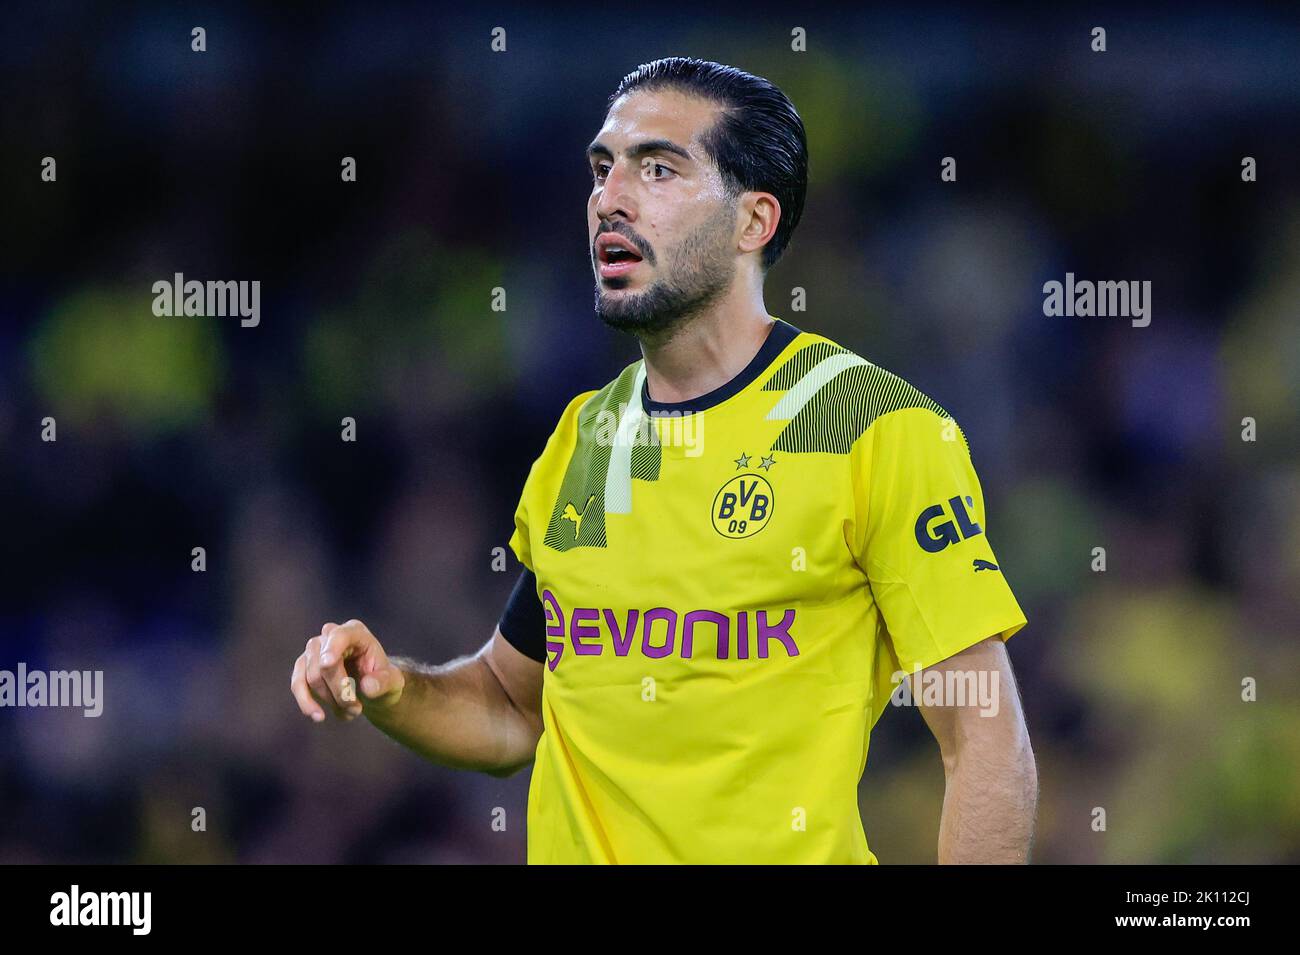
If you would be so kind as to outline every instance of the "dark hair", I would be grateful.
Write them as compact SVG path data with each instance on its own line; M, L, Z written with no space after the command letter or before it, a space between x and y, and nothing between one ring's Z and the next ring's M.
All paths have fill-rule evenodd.
M808 161L806 135L802 121L788 97L768 80L733 67L695 58L667 57L644 64L623 78L609 100L610 107L621 96L636 90L675 88L718 103L724 110L712 130L700 137L703 147L718 168L731 195L750 190L772 193L780 204L781 214L777 229L763 251L763 268L768 269L781 257L802 214L806 194Z

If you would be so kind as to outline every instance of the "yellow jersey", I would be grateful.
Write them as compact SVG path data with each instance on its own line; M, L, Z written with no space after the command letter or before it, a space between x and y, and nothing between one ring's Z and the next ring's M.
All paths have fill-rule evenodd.
M856 790L866 764L870 731L898 684L898 674L933 665L994 634L1006 640L1027 622L988 543L984 500L963 433L943 409L908 383L829 340L776 319L759 353L733 381L696 400L670 405L649 400L642 360L631 364L608 386L573 398L525 481L510 543L541 610L533 627L502 619L503 636L544 664L541 737L537 746L528 799L529 863L875 863L860 818Z

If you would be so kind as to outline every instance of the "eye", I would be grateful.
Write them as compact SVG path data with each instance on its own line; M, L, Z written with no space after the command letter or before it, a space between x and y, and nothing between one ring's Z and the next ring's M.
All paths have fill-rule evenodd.
M610 166L609 162L596 162L592 168L593 176L596 181L602 181L607 177Z
M661 181L671 176L675 175L675 171L670 167L662 163L647 159L642 163L642 172L643 178L653 181Z

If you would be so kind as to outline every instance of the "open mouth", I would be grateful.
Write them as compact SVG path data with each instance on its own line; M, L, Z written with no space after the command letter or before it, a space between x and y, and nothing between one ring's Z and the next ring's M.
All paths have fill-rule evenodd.
M603 278L617 278L630 273L644 259L628 240L613 233L607 233L597 238L596 255L599 275Z

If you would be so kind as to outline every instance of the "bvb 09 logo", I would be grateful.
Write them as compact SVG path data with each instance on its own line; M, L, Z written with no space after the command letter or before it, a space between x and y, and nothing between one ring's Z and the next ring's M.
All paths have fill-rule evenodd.
M737 539L752 536L765 527L772 512L773 504L773 489L766 479L756 474L742 474L734 477L725 483L715 496L712 507L712 519L714 527L722 536Z

